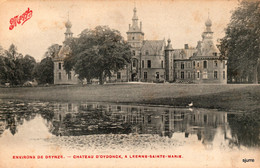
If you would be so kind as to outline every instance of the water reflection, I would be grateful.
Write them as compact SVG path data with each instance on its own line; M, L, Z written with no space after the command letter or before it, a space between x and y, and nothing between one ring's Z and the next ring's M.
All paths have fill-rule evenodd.
M176 134L182 134L181 138L184 140L196 136L197 141L199 141L208 148L212 148L216 134L220 134L223 141L227 142L230 147L243 145L248 147L255 146L259 146L259 121L256 116L236 114L230 114L226 112L219 112L214 110L200 109L192 109L157 107L124 105L97 103L83 103L79 104L67 103L29 102L12 101L0 101L0 135L7 129L15 136L18 131L17 126L34 119L37 114L46 120L45 124L51 134L58 136L74 136L106 134L149 134L172 138Z

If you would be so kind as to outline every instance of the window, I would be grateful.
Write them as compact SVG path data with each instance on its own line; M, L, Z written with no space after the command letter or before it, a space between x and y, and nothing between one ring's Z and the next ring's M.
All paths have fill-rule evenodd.
M151 68L151 60L147 60L147 68Z
M223 71L223 79L225 79L225 71Z
M68 75L68 80L71 80L71 72L69 72Z
M147 79L147 72L144 72L144 79Z
M136 37L132 37L132 40L136 39L134 38Z
M184 72L181 72L181 79L184 79Z
M142 68L144 68L144 60L142 60Z
M149 55L149 51L147 50L146 49L145 55Z
M203 68L206 69L207 67L207 61L204 61L203 64Z
M197 67L199 67L200 66L198 61L197 63Z
M207 71L204 71L203 74L203 79L207 79L208 77Z
M191 77L191 73L189 71L187 74L187 78L190 79Z
M161 62L161 68L165 67L164 66L163 64L165 63L162 61Z
M215 68L216 67L218 66L218 62L216 61L214 61Z
M195 69L195 61L193 61L193 66Z
M217 79L218 77L218 72L216 71L214 71L214 79Z
M59 72L59 80L61 80L61 72Z
M191 68L191 63L189 63L191 62L187 63L187 67L190 68Z
M184 62L181 62L181 69L184 69Z
M136 60L134 58L133 63L133 67L136 67Z
M156 79L159 79L159 72L156 72Z
M223 62L223 69L225 69L225 66L226 62L224 60Z
M135 50L132 51L132 52L135 57Z
M215 52L212 54L215 56L217 56L217 53Z
M61 69L61 63L59 63L58 67L59 65L59 69Z
M121 72L117 72L117 79L121 79Z
M197 72L197 77L199 80L200 76L200 72Z

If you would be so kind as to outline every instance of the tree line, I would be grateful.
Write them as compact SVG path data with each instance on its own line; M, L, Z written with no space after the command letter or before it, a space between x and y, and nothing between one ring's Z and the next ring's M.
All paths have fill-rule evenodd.
M51 57L46 57L43 59L38 64L36 61L32 56L28 55L28 54L24 56L20 53L18 52L17 47L13 44L11 44L8 50L5 50L1 48L0 57L0 84L4 85L5 84L7 83L13 86L14 85L23 85L25 82L30 81L36 80L38 83L42 84L49 83L49 84L53 83L53 62Z

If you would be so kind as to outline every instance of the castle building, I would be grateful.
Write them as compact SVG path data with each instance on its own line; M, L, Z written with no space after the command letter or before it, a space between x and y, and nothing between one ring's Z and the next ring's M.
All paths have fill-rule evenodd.
M109 82L127 82L131 81L150 82L162 83L163 82L192 83L201 84L201 83L212 84L227 84L227 59L221 56L219 51L213 41L213 33L211 29L212 21L208 18L205 24L206 28L202 35L202 39L200 42L199 40L196 48L189 47L186 43L183 49L174 49L169 38L167 41L167 45L164 39L160 40L144 40L144 33L142 30L142 22L139 23L136 8L133 9L132 24L129 24L129 28L127 32L127 41L131 48L132 58L130 64L126 65L124 69L113 73L111 78L106 80ZM63 60L69 51L69 47L64 43L58 55L54 60L54 84L76 84L78 81L77 76L72 70L68 75L63 68ZM70 29L72 25L68 19L65 25L67 29L65 33L65 39L73 37Z
M73 70L67 73L64 68L63 66L65 57L69 54L70 50L70 49L69 45L66 44L66 40L67 40L73 37L73 33L71 31L72 24L71 23L68 18L68 20L65 24L66 30L65 35L65 42L64 40L62 47L61 45L58 54L53 58L54 66L54 84L77 84L79 81L77 76Z

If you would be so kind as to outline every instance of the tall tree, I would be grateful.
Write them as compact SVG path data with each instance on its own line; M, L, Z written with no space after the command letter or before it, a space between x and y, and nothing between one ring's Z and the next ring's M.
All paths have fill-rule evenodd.
M117 71L122 69L130 62L131 56L130 47L123 39L119 31L111 29L107 26L97 26L94 30L86 29L80 34L79 38L74 40L70 41L70 46L72 51L70 55L65 59L64 67L68 72L73 68L80 78L87 78L87 80L94 78L99 78L100 84L103 84L105 77L110 77L112 71Z
M221 46L220 46L222 54L228 56L228 75L231 80L235 78L237 82L245 80L247 81L250 80L256 83L258 82L257 75L258 77L257 70L258 65L259 67L260 51L260 21L259 23L260 17L260 1L242 1L239 6L232 14L231 20L226 29L226 33L225 37L221 41Z
M16 60L16 58L19 54L17 51L17 47L13 44L11 44L9 48L6 52L7 57L14 60L15 58Z

